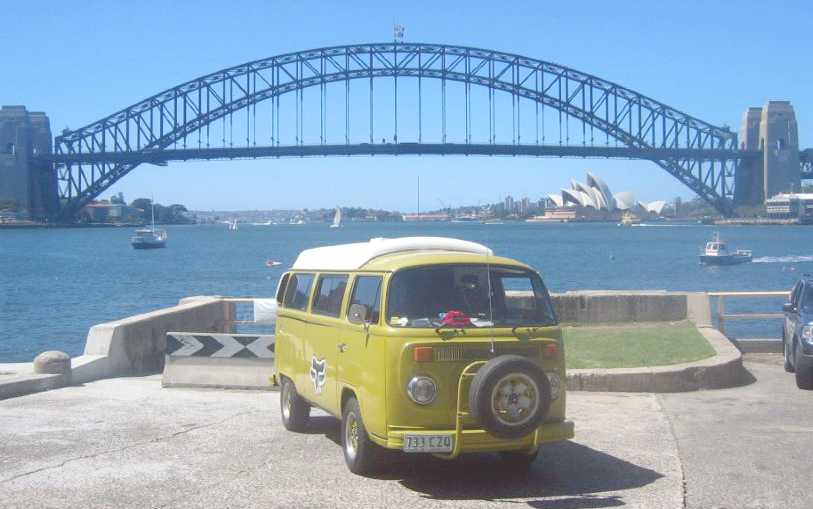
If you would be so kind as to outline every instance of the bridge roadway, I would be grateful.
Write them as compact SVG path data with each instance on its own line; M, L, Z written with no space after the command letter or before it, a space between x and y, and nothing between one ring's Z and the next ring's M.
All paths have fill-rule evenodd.
M401 142L397 143L378 143L257 146L233 147L144 149L118 152L81 152L41 155L40 159L57 164L90 164L97 163L120 164L163 163L175 161L250 158L373 155L464 155L562 157L640 159L654 161L692 159L714 161L745 160L762 157L762 151L749 151L706 148L646 148L605 145L548 145L526 144L452 143L422 143Z
M0 402L0 507L395 507L478 507L498 505L557 509L617 507L654 508L810 508L809 458L813 442L813 397L796 389L791 375L784 373L778 355L748 355L745 363L757 382L740 388L679 394L570 393L570 414L578 427L575 441L548 446L527 477L507 472L489 455L470 456L451 463L425 456L396 457L387 471L375 479L352 476L343 464L337 421L325 416L314 417L309 433L289 434L280 425L277 393L175 389L161 389L159 376L111 379Z

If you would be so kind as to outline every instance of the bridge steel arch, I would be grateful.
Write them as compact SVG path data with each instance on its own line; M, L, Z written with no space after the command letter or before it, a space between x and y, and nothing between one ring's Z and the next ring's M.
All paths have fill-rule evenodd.
M480 86L489 89L489 140L476 146L496 145L492 97L499 91L557 110L561 127L562 116L579 121L583 136L588 129L604 133L606 146L611 140L656 163L725 215L733 214L734 173L738 159L736 134L725 127L718 127L613 82L554 63L498 51L461 46L415 43L378 43L329 47L279 55L220 70L166 90L79 129L63 131L55 140L54 160L59 184L60 220L70 220L84 206L142 162L161 159L161 153L195 145L194 133L198 133L198 149L202 149L201 133L216 121L245 110L246 146L251 146L250 134L252 117L256 131L256 104L271 100L271 146L280 147L279 96L297 93L297 143L306 155L314 151L301 137L302 90L312 87L326 88L326 84L345 81L348 93L351 80L374 79L404 77L459 82L466 86L466 145L472 144L469 87ZM529 154L527 146L514 136L515 151L504 147L496 153ZM322 111L320 145L326 145L324 110ZM351 143L347 126L345 144L361 153L367 149ZM374 148L371 129L369 154L382 153ZM446 143L444 108L442 145ZM421 137L412 153L421 153ZM436 148L425 153L438 153Z

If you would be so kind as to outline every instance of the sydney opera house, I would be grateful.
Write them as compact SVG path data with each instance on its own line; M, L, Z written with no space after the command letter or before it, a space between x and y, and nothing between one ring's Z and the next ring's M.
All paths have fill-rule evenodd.
M609 187L603 180L588 172L585 183L571 181L570 189L561 189L560 194L549 194L548 199L553 209L567 209L572 215L585 216L596 218L603 216L610 217L629 212L640 216L647 215L661 215L666 204L666 201L655 201L647 203L637 201L632 192L620 192L612 195Z

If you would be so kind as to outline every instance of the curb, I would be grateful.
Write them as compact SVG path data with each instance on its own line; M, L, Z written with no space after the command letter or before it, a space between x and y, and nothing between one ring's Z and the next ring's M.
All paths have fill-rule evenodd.
M4 380L0 381L0 400L11 398L34 393L46 391L66 386L69 378L65 375L61 374L40 374L26 373Z
M645 392L654 393L685 392L703 389L715 389L739 386L748 382L748 376L742 364L742 353L721 333L712 327L700 325L696 328L716 351L716 356L694 362L663 366L632 368L602 369L575 369L567 371L567 389L574 391L617 392Z

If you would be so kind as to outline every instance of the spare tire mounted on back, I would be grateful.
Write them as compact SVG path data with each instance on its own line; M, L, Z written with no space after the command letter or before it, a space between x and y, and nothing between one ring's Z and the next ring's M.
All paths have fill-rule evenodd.
M541 366L530 359L516 355L503 355L491 359L481 367L474 377L469 390L469 408L475 420L493 435L504 438L518 438L533 432L541 424L548 412L551 401L550 383Z

